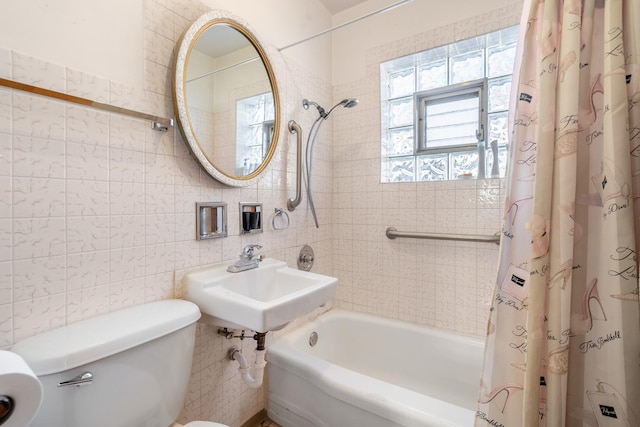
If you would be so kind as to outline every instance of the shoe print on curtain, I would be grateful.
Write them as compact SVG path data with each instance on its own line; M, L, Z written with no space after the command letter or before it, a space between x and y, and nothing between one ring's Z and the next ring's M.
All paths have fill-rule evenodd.
M475 426L531 427L544 426L640 427L640 298L636 250L640 237L640 0L525 0L510 111L510 124L513 131L509 149L510 161L504 211L502 244L494 297L489 315L484 366L478 396Z

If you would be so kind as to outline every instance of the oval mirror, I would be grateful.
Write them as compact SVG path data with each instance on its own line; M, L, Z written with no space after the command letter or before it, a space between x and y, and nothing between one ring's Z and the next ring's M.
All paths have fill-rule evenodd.
M201 16L186 30L179 43L174 72L173 87L173 96L178 125L183 136L190 149L203 168L217 180L231 186L246 186L252 184L265 170L276 149L280 119L279 95L272 67L263 48L251 31L237 19L224 12L212 11Z

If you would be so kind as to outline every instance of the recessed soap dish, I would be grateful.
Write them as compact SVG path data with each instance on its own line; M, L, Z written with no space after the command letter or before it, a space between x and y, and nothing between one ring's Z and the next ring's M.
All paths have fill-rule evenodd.
M201 240L225 237L227 236L227 230L226 203L222 202L196 202L196 239Z

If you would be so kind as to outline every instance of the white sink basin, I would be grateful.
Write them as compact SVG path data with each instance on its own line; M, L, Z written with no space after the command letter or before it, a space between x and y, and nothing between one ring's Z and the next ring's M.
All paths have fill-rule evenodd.
M228 265L224 264L187 274L184 279L187 291L185 298L197 304L204 316L205 321L219 326L240 329L250 329L257 332L265 332L282 328L290 321L313 310L333 298L337 284L336 278L290 268L284 262L268 258L263 260L257 268L236 273L226 271Z

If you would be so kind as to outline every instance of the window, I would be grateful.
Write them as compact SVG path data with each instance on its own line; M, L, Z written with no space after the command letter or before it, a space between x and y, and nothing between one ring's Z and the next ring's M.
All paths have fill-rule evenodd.
M251 173L259 166L268 150L274 131L274 122L275 114L273 96L271 92L266 93L238 100L236 106L236 144L235 163L236 174L241 175L247 175Z
M404 182L504 176L507 158L507 122L511 80L516 48L518 27L514 26L484 35L386 62L381 64L382 182Z

